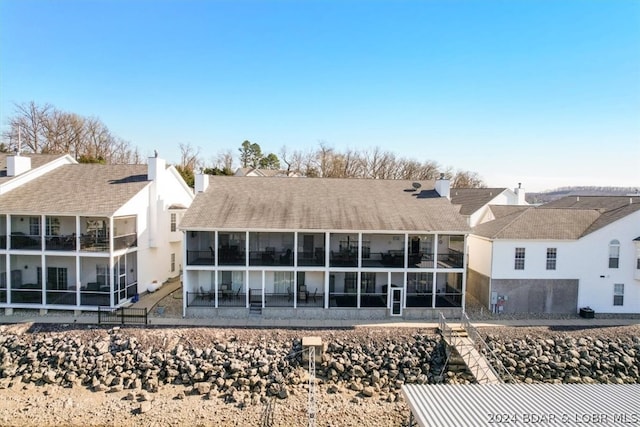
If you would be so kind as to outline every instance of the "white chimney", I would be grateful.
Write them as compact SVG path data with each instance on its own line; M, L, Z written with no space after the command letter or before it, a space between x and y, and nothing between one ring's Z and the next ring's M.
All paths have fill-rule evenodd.
M526 194L525 189L522 188L522 184L518 182L518 187L514 189L514 191L517 197L517 205L525 205L527 204L525 198Z
M31 160L29 157L21 156L17 153L16 155L7 157L7 176L11 177L19 175L28 171L31 169Z
M207 174L199 173L195 175L195 191L196 195L198 193L205 192L208 187L209 183L209 177Z
M160 158L156 156L148 158L148 180L156 181L159 178L161 173L163 173L166 168L166 161Z
M441 172L440 177L437 181L436 179L435 188L436 192L442 197L446 197L446 198L450 199L450 180L444 178L444 174L442 173Z

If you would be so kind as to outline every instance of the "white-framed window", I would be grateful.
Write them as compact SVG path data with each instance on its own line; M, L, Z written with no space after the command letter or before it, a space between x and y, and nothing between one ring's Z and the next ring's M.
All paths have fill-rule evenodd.
M514 268L517 270L524 270L525 268L525 248L515 248L515 257Z
M171 213L170 216L170 230L171 232L175 232L177 229L177 214L175 213Z
M58 236L60 233L60 222L59 218L55 217L48 217L47 215L45 223L45 232L46 236Z
M170 264L170 270L171 272L175 272L176 264L176 255L175 253L171 253Z
M29 234L32 236L39 236L40 234L40 217L29 217L29 222L30 230Z
M624 284L614 284L614 292L613 305L616 306L622 306L624 302Z
M620 242L615 239L610 242L609 247L609 268L618 268L619 266L619 262Z
M547 248L546 269L549 270L555 270L556 268L557 256L557 248Z

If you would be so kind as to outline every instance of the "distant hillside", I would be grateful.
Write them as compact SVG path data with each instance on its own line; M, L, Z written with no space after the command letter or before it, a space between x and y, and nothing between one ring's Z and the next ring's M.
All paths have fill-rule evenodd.
M569 195L588 196L601 196L605 195L612 196L623 196L631 194L640 195L640 188L628 187L606 187L584 186L577 186L573 187L561 187L556 189L543 192L533 193L533 192L525 194L527 202L533 204L546 203Z

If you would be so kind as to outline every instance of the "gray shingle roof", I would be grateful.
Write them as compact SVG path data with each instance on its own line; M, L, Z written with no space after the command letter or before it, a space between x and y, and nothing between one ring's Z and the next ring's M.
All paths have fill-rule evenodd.
M451 197L451 202L456 205L460 205L460 213L464 215L471 215L488 203L494 198L507 189L505 188L452 188L450 193Z
M465 233L470 231L466 221L448 199L439 197L434 190L434 181L422 181L421 191L414 191L412 181L314 178L295 179L235 177L210 176L207 192L198 194L182 220L180 229L304 229L331 230L446 231Z
M492 206L491 209L496 219L479 225L474 228L474 234L495 239L564 239L575 240L594 232L635 212L640 210L640 198L636 198L612 196L580 196L578 201L575 196L571 196L537 207L524 207Z
M574 240L580 238L591 225L599 218L600 214L597 210L571 209L545 209L531 207L521 211L514 210L512 213L474 227L474 234L495 239L529 239L552 240Z
M92 215L93 216L110 216L127 201L149 184L146 165L111 165L89 164L64 165L9 192L0 196L0 213Z
M66 155L67 154L21 154L21 156L28 157L31 159L31 169L35 169ZM7 182L15 177L7 177L7 157L15 155L11 153L0 153L0 184Z
M636 196L568 196L549 202L543 205L544 207L567 208L600 209L608 210L613 209L630 204L630 202L640 204L640 197Z

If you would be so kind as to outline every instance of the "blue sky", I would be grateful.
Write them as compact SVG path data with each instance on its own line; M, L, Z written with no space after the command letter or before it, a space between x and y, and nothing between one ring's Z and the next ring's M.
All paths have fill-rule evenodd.
M316 148L321 140L338 150L380 147L407 158L438 161L441 165L478 172L490 186L515 187L519 181L532 192L567 185L640 186L640 2L636 0L499 0L374 0L148 1L90 0L81 1L1 0L0 5L0 118L4 126L15 102L49 103L63 110L100 118L114 133L140 148L142 155L151 155L156 148L169 161L178 161L180 142L199 147L205 161L230 148L235 153L243 140L258 142L265 152Z

